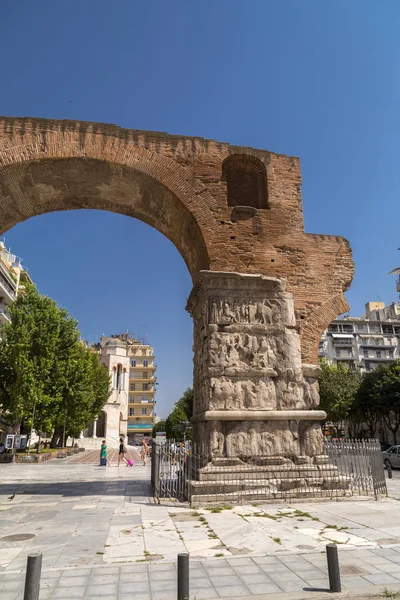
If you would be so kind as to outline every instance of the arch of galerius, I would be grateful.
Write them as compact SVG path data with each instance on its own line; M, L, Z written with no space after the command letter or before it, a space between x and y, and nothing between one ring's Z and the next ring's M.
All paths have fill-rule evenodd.
M271 478L271 470L307 468L307 473L322 483L323 441L320 425L326 414L319 410L317 353L319 338L329 322L348 309L344 294L353 278L353 262L348 242L340 237L304 233L299 158L199 138L125 129L99 123L0 117L0 234L30 217L52 211L83 208L110 210L140 219L163 233L177 248L187 264L194 286L186 306L194 321L194 439L203 442L209 463L194 476L193 498L213 490L221 470L250 464Z

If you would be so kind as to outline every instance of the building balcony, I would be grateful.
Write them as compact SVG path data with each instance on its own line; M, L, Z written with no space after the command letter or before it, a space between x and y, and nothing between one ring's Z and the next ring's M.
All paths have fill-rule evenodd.
M2 274L0 272L0 295L4 297L4 298L7 303L11 303L15 301L16 297L15 289L12 288L8 283Z
M380 344L379 341L368 340L364 340L358 345L361 347L376 348L381 349L393 347L397 347L398 344L397 339L390 339L392 340L384 339L386 340L381 340Z
M0 323L5 323L3 322L11 323L11 315L6 305L2 303L0 303Z
M370 356L372 357L363 357L363 360L366 362L384 362L384 361L388 362L392 362L397 360L397 358L396 357L392 357L390 358L386 356L382 357L376 357Z

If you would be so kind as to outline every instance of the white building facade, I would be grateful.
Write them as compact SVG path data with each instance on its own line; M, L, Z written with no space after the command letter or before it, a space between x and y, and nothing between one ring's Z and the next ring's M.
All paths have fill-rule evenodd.
M393 303L386 307L383 302L367 302L366 307L366 313L361 317L347 317L333 321L324 333L319 344L319 355L324 358L331 364L343 364L351 368L363 371L371 371L379 365L396 360L400 358L400 304Z
M81 444L87 448L100 446L102 439L106 439L109 448L118 448L120 436L124 436L126 442L133 443L138 440L138 436L151 436L155 418L154 408L155 404L155 376L154 353L152 348L124 334L108 337L102 337L100 344L95 345L91 348L100 354L100 360L109 372L111 383L111 394L103 409L100 417L84 431L81 437Z

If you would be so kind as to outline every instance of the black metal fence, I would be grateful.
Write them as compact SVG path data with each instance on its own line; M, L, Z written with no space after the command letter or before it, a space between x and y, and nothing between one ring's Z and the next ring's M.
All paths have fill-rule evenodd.
M334 499L356 495L377 497L387 493L380 443L376 440L340 440L325 442L325 455L317 458L315 464L302 457L294 463L288 460L264 457L241 457L236 459L218 458L211 461L203 446L192 444L176 444L173 440L160 443L153 442L151 479L155 498L159 502L163 499L172 499L191 502L195 504L208 503L224 503L241 504L265 500L280 500L287 501L302 498L323 498Z

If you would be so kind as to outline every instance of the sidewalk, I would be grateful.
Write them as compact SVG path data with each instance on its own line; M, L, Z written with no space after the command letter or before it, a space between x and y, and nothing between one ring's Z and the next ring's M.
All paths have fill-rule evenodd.
M312 554L269 557L236 558L215 560L192 561L190 567L190 598L204 599L231 598L250 598L254 600L263 596L267 600L279 599L324 598L329 594L325 554ZM161 563L153 564L147 563L55 570L46 570L42 573L41 588L41 599L82 599L98 597L104 600L176 600L176 563ZM340 597L357 595L362 598L377 596L388 586L392 590L400 590L400 548L370 551L340 551L340 560L343 592ZM20 574L8 573L0 577L0 596L2 600L19 600L23 598L23 579Z
M255 599L326 597L328 584L324 546L331 541L338 543L344 596L348 594L364 598L382 593L385 587L400 591L400 522L399 518L400 472L394 472L396 478L388 482L391 498L378 501L358 499L342 502L316 502L229 507L211 510L180 505L166 506L155 505L149 490L149 468L136 465L133 469L122 467L101 468L94 464L76 463L73 457L62 462L54 461L36 465L0 465L0 600L21 600L26 559L30 552L43 552L43 568L41 599L86 598L149 600L176 600L176 554L189 551L191 558L191 599L241 597Z

